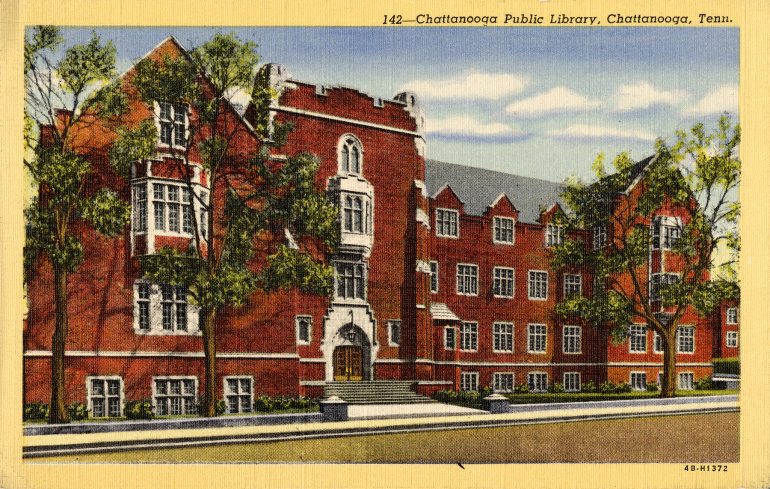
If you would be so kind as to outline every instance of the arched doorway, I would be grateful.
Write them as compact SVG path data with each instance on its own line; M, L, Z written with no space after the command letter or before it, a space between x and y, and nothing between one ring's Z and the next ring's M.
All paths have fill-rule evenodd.
M335 348L333 357L334 367L334 381L359 381L363 379L363 352L361 346L353 345L342 345Z

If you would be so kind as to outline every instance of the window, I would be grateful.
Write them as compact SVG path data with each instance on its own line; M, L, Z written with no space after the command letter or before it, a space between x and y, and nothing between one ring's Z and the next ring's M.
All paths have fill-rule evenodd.
M361 263L336 262L337 298L348 299L366 299L365 278L365 265Z
M478 324L475 322L463 322L460 326L460 332L459 336L460 342L460 351L476 351L478 344Z
M493 270L493 293L495 297L514 298L514 268L495 267Z
M363 199L359 196L351 196L349 195L344 197L343 206L343 230L347 232L363 233L364 231Z
M546 325L540 324L528 324L528 353L546 353L547 335L547 329Z
M658 354L662 354L664 352L663 343L663 339L659 333L655 332L654 331L653 336L654 353Z
M564 277L564 297L567 298L573 296L581 296L582 281L582 277L580 275L572 274L565 274Z
M691 372L683 372L679 373L678 380L678 388L682 390L692 390L694 382L694 374Z
M196 399L198 390L196 377L154 377L152 397L156 415L194 415L197 411Z
M471 264L457 264L457 294L462 295L477 295L478 291L478 266Z
M600 249L606 246L607 242L607 232L606 225L597 225L592 228L593 248L595 250Z
M732 325L738 324L738 308L736 307L729 307L726 311L726 323Z
M431 293L439 293L439 269L438 262L434 261L430 261L430 289Z
M728 331L726 334L726 347L730 348L734 348L738 347L738 332L736 331Z
M514 373L494 373L492 379L492 386L495 392L513 392L515 387L514 380Z
M547 391L548 387L548 374L544 372L528 372L528 387L531 392L543 392Z
M563 226L559 225L549 224L546 227L546 247L551 247L562 244L562 236Z
M581 377L579 372L563 372L563 385L565 392L579 392L581 388Z
M123 381L122 377L114 376L106 377L87 377L87 404L91 417L97 418L102 417L118 417L122 416L124 398L123 389Z
M401 320L391 320L387 322L388 328L388 332L389 346L400 346L401 326Z
M683 353L690 354L694 353L694 327L688 326L682 326L677 328L677 353Z
M296 316L295 321L296 332L297 340L297 344L307 345L311 343L312 335L312 317L303 315L304 316Z
M646 325L631 325L629 328L629 353L646 353L647 349L647 336Z
M157 117L156 126L158 130L160 144L166 146L183 149L187 146L187 135L188 113L187 107L183 105L174 104L166 102L158 102L156 115Z
M453 326L447 326L444 330L444 348L447 350L456 350L456 328Z
M229 376L223 378L223 387L224 397L227 407L227 412L232 414L237 413L247 413L252 412L253 400L253 378L244 376Z
M461 391L478 391L478 380L479 374L476 372L461 372Z
M646 372L630 372L630 384L632 389L638 391L645 391L647 382L646 377Z
M133 228L135 232L147 232L147 188L145 184L133 186L134 191L133 214Z
M563 327L563 352L567 354L577 354L581 353L581 326L575 326L567 325Z
M140 278L134 285L134 326L135 332L143 334L195 334L199 332L198 326L199 308L188 303L189 295L188 287L184 285L155 284Z
M436 209L436 236L443 237L459 237L458 222L459 211L447 209Z
M548 273L544 271L529 270L529 281L528 294L530 300L547 300L548 286Z
M511 323L494 323L493 328L493 350L496 352L513 353L514 325Z
M362 158L363 152L361 144L359 140L353 136L344 136L341 141L339 148L339 154L340 170L347 173L360 174L362 173Z
M515 220L511 218L499 217L493 217L493 242L497 244L514 244L514 232Z
M194 229L192 219L193 212L190 191L186 186L160 183L152 183L153 197L154 230L164 232L191 235ZM136 212L146 212L146 203L140 204ZM136 194L144 194L144 190L138 191L145 186L135 186Z
M675 284L679 282L679 276L674 273L654 273L652 277L650 293L650 301L657 302L662 300L661 289L667 286Z
M651 235L651 245L653 249L659 249L668 250L672 249L680 237L682 223L680 218L665 216L655 216L652 220L650 231Z

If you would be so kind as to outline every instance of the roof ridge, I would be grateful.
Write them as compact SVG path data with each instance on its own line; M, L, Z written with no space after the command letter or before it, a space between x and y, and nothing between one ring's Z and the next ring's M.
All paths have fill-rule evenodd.
M563 185L563 182L556 181L533 177L497 170L492 170L487 168L467 165L442 161L429 158L425 158L426 163L435 163L445 165L449 165L462 168L471 169L475 171L480 171L508 176L514 176L518 178L549 183L552 184Z

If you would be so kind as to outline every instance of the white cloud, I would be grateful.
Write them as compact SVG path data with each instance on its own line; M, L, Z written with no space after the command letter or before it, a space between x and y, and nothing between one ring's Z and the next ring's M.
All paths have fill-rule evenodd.
M653 142L658 138L654 135L643 131L631 130L626 130L597 126L591 126L579 124L574 125L562 130L553 130L546 133L547 135L557 139L580 140L616 140L645 142Z
M618 88L615 95L616 99L615 110L622 111L626 111L644 109L654 105L676 105L686 100L691 96L688 92L680 90L668 91L660 91L647 82L642 81L634 85L623 85Z
M721 87L709 93L696 104L695 106L683 111L683 115L696 117L722 113L723 112L729 112L733 114L737 114L739 110L739 91L737 85L729 84Z
M426 123L426 135L442 139L455 140L472 140L477 141L481 140L491 142L509 142L528 138L531 134L515 129L505 124L496 122L485 124L479 122L468 116L463 115L441 120L429 119Z
M483 99L496 100L505 96L520 92L527 83L525 78L509 74L466 73L448 80L414 80L403 86L402 90L415 92L419 98L426 100L476 100Z
M556 113L565 113L589 111L602 105L598 100L590 100L575 92L565 87L561 86L520 101L511 104L505 109L509 112L524 117L538 117Z

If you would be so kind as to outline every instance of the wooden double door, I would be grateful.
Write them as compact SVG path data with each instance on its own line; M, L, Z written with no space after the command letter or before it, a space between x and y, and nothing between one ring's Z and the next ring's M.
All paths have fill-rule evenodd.
M334 351L334 381L359 381L363 379L363 361L362 348L359 346L338 346Z

